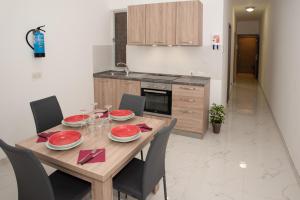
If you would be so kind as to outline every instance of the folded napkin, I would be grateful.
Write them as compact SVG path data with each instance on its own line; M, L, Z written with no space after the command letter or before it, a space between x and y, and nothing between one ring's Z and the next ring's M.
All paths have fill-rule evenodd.
M61 131L55 131L51 132L43 132L38 134L38 137L36 142L39 143L43 142L47 142L49 137L54 134L59 132Z
M141 124L136 124L136 126L138 126L140 128L141 132L147 132L152 130L152 128L148 126L148 125L144 123L139 123Z
M97 118L107 118L108 116L108 111L104 111L106 112L95 112L95 115L97 115L96 119Z
M103 148L101 149L96 149L98 150L94 153L90 153L94 150L80 150L79 155L77 160L77 164L95 163L100 162L105 162L105 149ZM96 155L97 153L98 155L94 157L92 156ZM102 152L98 154L98 152L100 151Z
M108 118L109 115L107 114L109 114L107 110L106 112L102 113L102 117L101 115L100 118Z

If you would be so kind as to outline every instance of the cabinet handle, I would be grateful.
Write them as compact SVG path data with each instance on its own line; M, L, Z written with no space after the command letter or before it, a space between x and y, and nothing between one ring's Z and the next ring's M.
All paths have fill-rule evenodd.
M193 44L193 41L181 41L183 42L179 42L182 44Z
M183 101L192 103L195 102L195 99L186 99L182 98L181 100Z
M186 111L182 111L182 113L187 114L193 114L194 112L193 111L185 110Z
M164 42L158 41L154 41L154 44L164 44Z
M192 87L180 87L180 89L187 90L196 90L196 88Z

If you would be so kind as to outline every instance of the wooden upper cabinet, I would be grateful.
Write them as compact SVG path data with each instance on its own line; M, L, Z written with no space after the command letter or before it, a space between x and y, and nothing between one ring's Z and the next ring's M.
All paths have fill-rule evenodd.
M145 20L146 10L146 5L136 5L132 6L129 6L128 9L128 21L127 43L133 45L143 45L145 44L146 36Z
M153 44L158 45L175 45L176 39L175 35L176 29L176 4L175 2L173 3L162 3L150 4L146 5L146 44L151 45Z
M177 2L177 12L176 33L176 44L179 45L194 45L198 46L202 45L203 13L203 6L201 2L199 1L184 1L182 2Z

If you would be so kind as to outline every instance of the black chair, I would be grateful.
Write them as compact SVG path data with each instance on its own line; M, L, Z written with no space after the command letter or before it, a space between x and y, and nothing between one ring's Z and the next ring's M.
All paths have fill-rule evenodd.
M127 109L132 110L135 114L137 116L143 116L144 109L145 105L145 100L147 99L143 96L140 96L128 94L123 94L120 104L119 109ZM141 158L141 160L144 160L143 151L140 152Z
M118 199L120 200L120 192L127 194L139 200L145 200L149 194L153 191L155 187L159 182L161 178L163 178L164 190L164 194L165 200L167 200L167 193L165 171L165 154L168 140L169 136L177 121L177 119L173 119L169 126L164 128L159 131L152 142L145 161L140 160L135 158L122 170L114 177L113 182L114 189L118 190Z
M56 97L57 96L51 96L46 98L31 102L30 103L31 108L34 118L37 133L40 133L51 128L60 124L63 119L63 115L60 106Z
M145 97L143 96L139 96L128 94L123 94L120 104L119 109L128 109L132 110L135 114L135 115L139 116L143 116L144 109L145 105Z
M50 175L49 177L38 159L34 155L31 151L17 148L8 145L0 139L0 146L6 154L10 161L13 167L15 174L17 182L18 190L18 199L21 200L79 200L87 196L90 191L91 185L87 182L64 173L60 171L57 171Z

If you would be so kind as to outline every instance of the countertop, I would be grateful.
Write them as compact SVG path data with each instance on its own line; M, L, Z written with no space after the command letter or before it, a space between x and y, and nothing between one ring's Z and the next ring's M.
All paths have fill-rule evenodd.
M148 73L134 72L130 72L128 76L126 76L125 72L121 71L115 71L109 70L107 71L100 72L98 73L94 73L94 78L109 78L116 79L133 80L149 82L164 83L172 84L189 85L200 86L204 86L210 82L210 77L192 76L174 75L168 74Z

